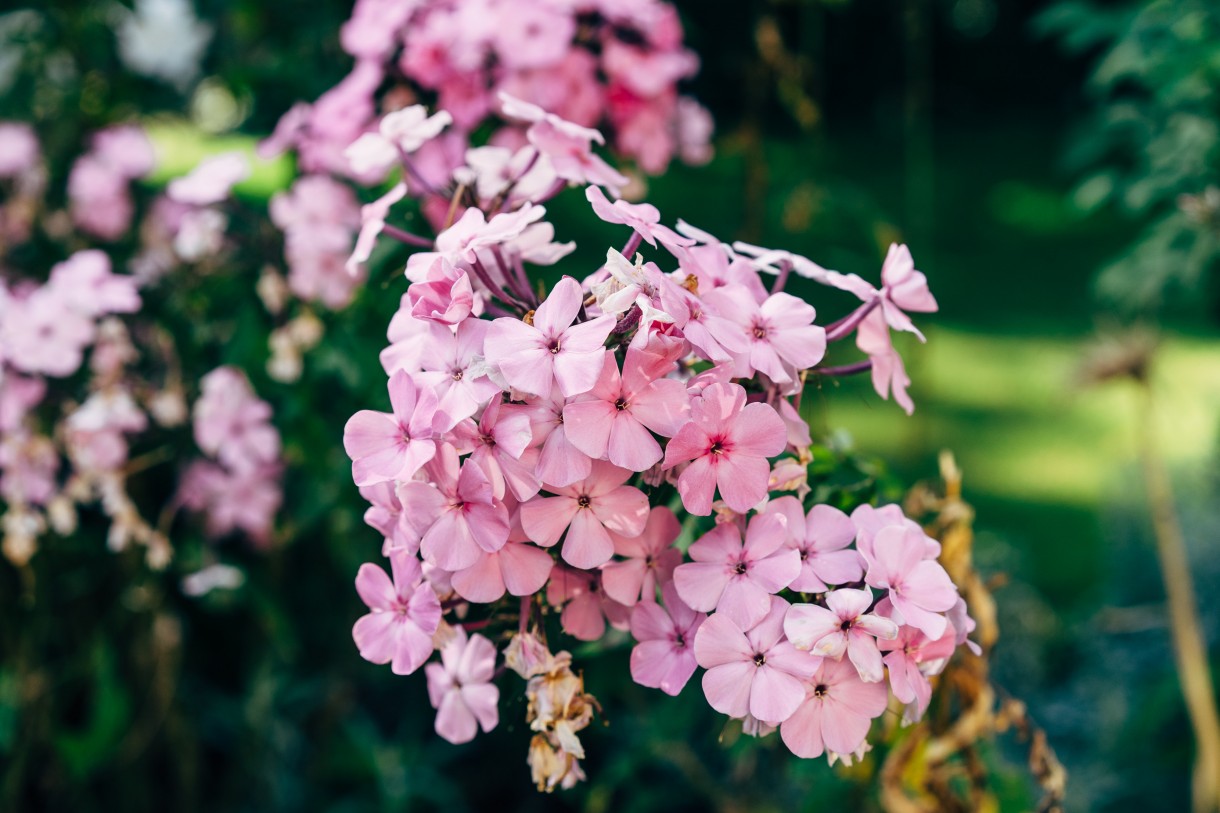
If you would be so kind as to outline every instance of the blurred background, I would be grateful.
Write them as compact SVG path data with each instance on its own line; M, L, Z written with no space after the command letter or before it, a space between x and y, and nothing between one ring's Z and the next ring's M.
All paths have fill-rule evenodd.
M939 450L955 452L976 517L976 561L996 589L1001 637L992 662L996 684L1025 702L1069 771L1068 811L1187 810L1192 736L1176 673L1140 455L1168 466L1209 642L1220 634L1216 432L1220 415L1220 289L1212 272L1219 251L1220 11L1211 2L1009 3L998 0L679 0L688 43L703 63L689 90L714 113L717 155L707 167L674 166L647 191L669 221L679 216L721 237L790 249L831 268L872 278L890 241L907 242L942 308L921 322L928 343L903 346L918 410L911 419L873 394L867 380L840 380L806 404L827 448L886 460L885 493L936 475ZM488 810L752 810L879 809L868 766L845 770L790 758L773 742L734 739L691 688L673 700L628 682L627 647L576 653L607 718L587 736L589 781L573 791L536 795L525 767L524 709L506 703L498 730L460 748L435 738L422 673L401 679L358 658L349 626L362 612L351 578L377 547L337 442L344 420L383 387L375 357L402 288L389 273L372 279L351 309L333 318L300 383L268 391L291 447L280 543L267 553L183 542L181 556L238 564L246 583L197 598L85 534L40 552L29 571L0 564L0 810ZM51 0L0 14L0 119L34 120L65 151L89 128L135 116L148 125L159 154L159 182L192 168L203 154L255 144L295 101L315 99L351 70L336 33L352 9L348 0L195 0L198 25L210 28L198 75L174 84L139 75L116 44L122 5ZM988 764L1000 810L1033 810L1036 798L1019 746L997 741ZM237 191L255 206L291 181L290 163L266 163ZM261 365L267 348L239 329L218 360ZM558 230L581 242L589 219L554 210ZM247 314L194 314L199 319L259 320L257 304ZM819 292L818 309L836 315L848 305Z

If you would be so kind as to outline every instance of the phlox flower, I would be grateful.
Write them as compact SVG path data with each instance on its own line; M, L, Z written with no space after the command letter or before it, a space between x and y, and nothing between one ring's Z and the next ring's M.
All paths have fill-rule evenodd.
M414 554L418 551L419 536L407 521L403 513L403 507L397 496L395 483L391 481L383 481L376 484L359 488L359 494L371 504L363 516L365 523L381 533L383 537L382 555L389 555L390 549L403 548Z
M353 172L361 176L381 176L400 160L400 155L413 153L426 142L434 138L453 121L452 116L444 110L429 116L424 105L413 105L383 116L378 126L378 131L363 134L345 149L344 153Z
M803 681L809 678L819 666L820 658L797 650L783 635L783 619L789 605L782 598L771 596L769 609L762 620L745 630L725 613L710 615L699 628L694 638L694 652L698 664L707 670L702 681L706 698L713 708L733 718L742 718L749 714L761 722L774 725L787 720L800 705L805 695Z
M437 711L435 727L438 734L451 743L458 744L472 740L480 727L485 733L491 731L498 723L499 688L491 683L495 672L496 649L489 640L478 634L468 637L463 629L458 627L451 638L440 650L441 663L428 663L425 668L430 702Z
M500 392L500 388L476 368L476 364L481 360L489 324L486 320L466 319L456 326L456 330L444 324L432 322L418 340L427 346L419 359L419 372L413 376L420 390L431 390L437 399L437 410L446 419L437 423L437 430L446 431L459 422L476 414L481 407Z
M538 493L541 484L534 472L535 455L527 454L526 450L531 440L530 416L520 405L503 403L499 397L494 397L485 409L476 426L477 432L476 444L471 459L483 467L491 479L497 493L503 494L506 486L518 500L528 500Z
M630 226L645 241L655 248L658 242L667 247L675 249L692 245L693 241L660 224L660 211L650 204L631 204L621 199L611 203L599 186L590 186L585 189L585 194L596 215L605 222Z
M826 753L850 763L851 756L863 748L872 720L882 714L887 706L888 694L884 683L864 683L851 663L829 659L822 660L819 670L804 683L804 699L780 727L781 739L795 755L804 758L814 758Z
M349 275L355 276L359 270L368 260L376 243L377 238L385 227L390 208L406 195L407 189L405 182L396 184L379 199L361 207L361 225L354 248L345 265L345 269Z
M656 506L651 509L643 532L633 538L611 533L616 554L624 559L609 562L602 567L602 583L607 595L622 604L632 606L639 602L655 602L657 588L671 580L674 568L682 561L682 554L673 545L680 532L680 524L671 510L663 506Z
M400 484L397 493L409 521L421 536L420 551L424 559L435 566L451 572L470 567L479 560L481 552L492 553L503 548L509 533L509 515L506 507L495 495L490 479L478 464L469 460L460 465L453 448L445 445L429 471L435 478L435 486L415 480Z
M676 284L661 286L660 297L662 309L672 317L675 325L702 357L715 362L729 362L735 356L749 351L749 344L738 325L723 317L710 305L688 290Z
M578 324L573 324L580 311L583 297L579 283L570 277L563 277L535 312L532 325L510 317L495 319L488 332L485 349L488 362L496 366L514 389L544 398L549 397L554 385L567 397L586 392L594 386L601 371L605 350L603 343L616 322L612 316L604 316Z
M739 353L737 376L748 377L753 369L763 373L776 383L789 383L800 370L808 369L822 359L826 346L825 329L812 324L815 314L814 308L795 296L781 292L771 295L760 306L744 288L730 285L715 289L703 295L704 301L711 304L720 315L738 325L748 346L748 352Z
M362 657L375 664L391 663L392 672L401 675L411 674L427 660L433 650L432 637L438 627L442 612L437 596L429 584L424 583L420 562L414 556L404 552L391 553L390 559L393 582L381 567L370 563L362 565L356 577L356 590L371 612L358 619L353 628L353 637Z
M669 361L629 346L626 352L621 375L614 354L606 354L600 376L589 392L575 398L565 406L563 416L567 436L573 445L595 459L605 458L616 465L636 472L645 471L663 459L662 449L650 431L666 437L673 436L689 419L689 399L683 382L662 377L674 366Z
M808 593L824 593L830 585L840 585L861 581L865 572L860 554L847 548L856 537L856 527L847 515L830 505L814 505L807 514L802 513L801 502L793 497L781 497L770 502L766 508L767 513L780 513L787 518L788 545L800 552L801 572L788 586L793 590Z
M817 655L838 660L846 653L863 681L873 683L881 681L885 677L877 639L893 640L898 634L898 626L890 619L868 612L873 600L872 591L843 588L826 594L827 608L814 604L795 604L788 612L784 626L787 637L799 649L808 650Z
M633 608L631 616L631 633L638 643L633 649L630 658L631 678L639 685L658 689L672 696L677 696L693 674L697 665L693 647L696 634L707 616L688 607L678 595L675 587L671 581L662 587L662 604L652 601L641 602Z
M628 184L628 179L593 151L591 138L573 128L558 127L553 121L545 119L532 125L526 134L530 142L541 155L545 156L556 177L575 184L602 186L616 192Z
M685 508L693 514L710 515L713 494L717 488L728 506L739 513L746 512L766 496L770 470L767 458L778 455L785 446L786 430L782 420L771 406L760 403L746 404L746 392L739 384L714 383L704 388L701 397L692 400L691 419L670 439L665 451L664 468L669 469L681 463L692 461L679 476L677 486Z
M352 461L353 478L358 487L390 480L409 480L435 453L433 422L437 415L437 397L431 388L418 388L407 371L400 370L391 375L388 386L393 413L361 410L349 419L344 430L344 448Z
M513 540L511 533L510 538L499 550L492 552L480 551L478 560L470 566L452 574L451 583L456 593L468 601L480 603L491 603L501 598L506 592L515 596L529 596L539 591L547 582L553 568L553 559L549 553L525 541Z
M227 152L203 159L188 175L170 181L166 188L166 194L171 200L195 206L207 206L221 202L228 197L233 186L249 177L251 168L248 158L240 152Z
M880 648L885 654L883 660L888 670L890 686L895 697L907 706L904 717L909 723L920 719L930 703L932 687L927 675L937 673L956 648L955 630L949 629L937 639L931 639L917 628L905 625L900 627L894 639L880 642Z
M878 532L884 528L893 525L901 526L912 531L923 532L917 522L905 516L900 506L896 504L877 506L863 504L854 509L850 517L857 530L856 545L858 551L864 560L866 569L874 560L874 540ZM940 543L924 534L923 559L934 559L939 557L941 550Z
M871 363L870 373L874 388L880 397L887 400L892 392L895 401L909 416L914 410L914 403L907 391L911 381L905 370L902 359L893 345L889 326L881 312L874 311L861 320L856 330L856 342L859 349L868 355Z
M547 601L556 608L563 607L560 620L563 630L579 640L588 641L598 640L604 635L607 622L616 629L627 629L631 610L607 596L601 586L598 573L575 569L557 564L552 571L547 587Z
M588 477L592 466L592 458L574 446L568 438L563 415L566 402L557 390L548 398L529 399L523 406L523 410L529 417L532 438L530 452L536 455L535 473L538 479L554 486L566 486Z
M71 375L81 366L84 352L96 335L94 322L67 305L58 289L45 284L23 298L7 296L0 290L0 351L8 363L22 372L59 377Z
M586 569L597 567L610 560L614 552L614 545L609 530L624 536L638 536L645 528L649 512L648 498L638 489L624 484L632 474L628 471L601 461L595 461L588 477L565 487L543 486L557 495L552 497L537 497L520 505L522 525L529 538L545 548L555 545L566 530L561 556L564 560L574 567Z
M772 606L771 595L787 587L801 570L798 552L786 546L785 518L774 515L755 515L748 524L744 541L736 525L729 523L718 525L690 546L688 553L693 561L678 566L674 571L674 579L679 595L693 609L706 612L715 610L747 629L760 621Z
M916 627L934 640L943 635L949 623L942 613L954 607L958 599L957 590L942 566L935 561L923 558L926 550L922 531L904 526L888 526L878 531L873 541L874 560L870 563L865 577L868 584L879 589L886 589L895 611L894 620Z
M110 258L103 252L94 249L77 252L52 268L49 283L65 306L84 316L94 317L110 313L132 313L139 310L141 303L134 277L112 274Z
M201 450L215 457L234 471L249 471L277 460L280 450L280 435L270 423L271 406L256 396L244 373L232 366L222 366L207 374L201 381L201 394L194 407L193 422L195 440Z
M503 245L523 236L530 227L545 216L545 208L528 203L514 212L501 212L487 219L481 209L469 208L448 228L441 232L436 239L436 251L413 254L408 260L405 274L414 283L423 279L439 254L454 264L475 262L478 258L477 250Z

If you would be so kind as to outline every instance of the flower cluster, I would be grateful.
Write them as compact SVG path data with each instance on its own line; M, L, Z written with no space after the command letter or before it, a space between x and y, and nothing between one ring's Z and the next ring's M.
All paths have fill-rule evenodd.
M172 462L172 433L188 419L187 387L196 382L184 371L160 312L146 307L149 296L161 300L160 282L172 269L217 258L224 245L225 217L220 207L232 184L249 171L244 162L229 156L171 184L140 220L131 182L153 170L153 150L143 131L131 124L95 132L67 178L67 213L51 208L39 140L28 124L0 123L0 184L6 193L0 206L0 398L0 498L3 502L3 551L10 560L21 564L36 552L39 538L49 530L64 536L77 530L77 507L96 503L109 521L108 545L118 551L134 542L144 546L149 565L162 568L172 556L168 535L177 508L184 505L208 512L208 531L218 537L239 529L258 541L266 540L279 500L279 435L269 423L270 407L255 397L242 373L225 367L201 378L202 395L194 407L198 447L216 462L199 462L186 472L175 497L154 514L138 506L128 489L129 478L149 467ZM115 248L78 250L47 269L27 266L25 244L36 239L67 247L104 239ZM136 243L135 254L126 253L124 243Z
M365 519L382 534L393 577L372 563L362 567L356 585L369 610L353 632L361 655L405 675L422 667L439 647L442 661L427 668L439 734L459 743L496 724L493 639L454 631L479 629L502 636L504 665L526 678L532 773L540 789L568 786L582 777L580 731L596 710L566 652L552 653L545 642L547 614L575 640L598 641L613 627L635 637L630 666L635 682L677 695L700 666L707 702L761 737L776 728L794 754L849 760L867 751L870 722L885 710L891 691L914 720L927 708L932 676L973 628L958 592L937 560L940 546L895 507L860 506L849 516L829 505L806 506L810 434L798 405L809 378L872 370L878 392L911 409L905 373L889 339L890 328L918 332L907 314L937 308L904 246L890 248L879 288L786 252L725 243L685 223L666 227L656 207L611 199L621 176L592 150L601 134L505 94L500 112L527 125L521 150L469 149L449 184L432 186L424 196L447 203L448 223L431 239L393 225L392 206L410 191L404 183L367 208L352 267L359 268L380 236L421 248L405 264L409 284L390 326L383 361L390 411L361 410L349 419L343 436L355 483L371 504ZM592 215L623 228L624 244L601 251L605 263L577 271L571 243L557 243L544 206L568 186L582 187ZM443 140L454 116L413 107L390 114L357 151L376 159L381 139L398 143L379 160L405 161ZM824 328L811 304L783 290L793 274L858 294L862 305ZM821 365L829 344L854 336L869 360L840 368ZM534 269L563 263L577 275L557 276L544 297Z
M442 177L461 165L469 135L490 119L497 130L492 142L510 151L523 145L522 129L498 116L497 92L505 92L540 106L584 127L608 127L616 151L652 174L661 173L675 155L690 163L701 163L710 157L711 118L697 102L678 93L678 84L698 71L698 58L683 46L683 31L675 8L659 0L626 3L601 0L557 3L522 0L427 0L420 2L357 0L351 18L342 28L341 45L356 60L352 73L311 105L300 103L285 115L267 147L271 151L294 147L306 172L330 172L372 182L384 176L384 167L364 166L343 154L352 143L374 130L379 111L386 114L421 100L433 101L451 115L455 126L445 138L431 143L419 160Z

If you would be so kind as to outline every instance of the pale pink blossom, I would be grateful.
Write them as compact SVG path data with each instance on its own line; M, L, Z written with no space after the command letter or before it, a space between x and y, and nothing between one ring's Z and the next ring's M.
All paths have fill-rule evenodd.
M623 484L632 476L630 472L601 461L595 461L588 477L565 487L543 486L558 496L550 497L539 496L520 505L522 526L531 540L544 547L552 547L563 537L562 558L574 567L585 569L597 567L610 560L614 552L614 543L608 531L629 537L642 534L647 522L649 509L647 497L639 489Z
M667 227L660 224L660 212L651 204L631 204L621 199L611 203L599 186L588 186L585 191L586 196L597 216L605 222L630 226L648 244L655 247L659 242L668 248L679 248L693 245L693 240L682 236Z
M482 357L489 324L486 320L466 319L455 330L444 324L431 323L415 340L428 349L419 360L420 372L414 376L420 388L431 390L437 399L437 411L447 418L436 426L441 431L447 431L459 422L474 415L501 390L474 367Z
M795 649L783 636L783 620L789 604L777 596L771 596L769 609L761 621L743 631L740 625L723 612L712 615L699 627L694 640L694 651L698 664L707 670L703 677L705 697L713 708L733 718L741 718L749 714L763 723L778 724L788 719L802 703L805 693L803 681L809 678L819 666L820 658Z
M432 389L419 389L407 372L400 370L391 375L388 385L392 414L362 409L349 419L344 430L344 448L353 462L353 478L359 487L388 480L407 480L435 455L433 423L437 414L437 399Z
M257 397L243 372L234 366L222 366L208 373L201 381L201 395L194 405L193 416L194 437L199 448L236 472L250 471L277 461L280 451L280 435L271 422L271 405Z
M850 763L852 756L866 746L866 738L872 721L886 710L888 694L884 683L864 683L851 663L824 658L818 671L804 683L804 699L780 727L782 740L793 753L802 758L814 758L826 753Z
M442 613L440 603L431 586L424 582L420 563L413 555L403 552L391 554L390 559L393 581L380 566L367 563L361 566L356 579L356 590L371 611L357 620L353 628L353 637L362 657L375 664L390 663L394 674L405 675L413 673L427 660L433 650L432 635L436 632Z
M610 598L602 590L598 573L574 569L557 563L552 571L547 587L547 601L554 607L563 607L560 620L563 630L579 640L592 641L600 639L604 634L607 623L617 629L628 629L631 610Z
M514 596L529 596L538 592L547 582L553 569L553 559L549 553L526 541L515 541L511 537L499 550L492 552L480 551L478 560L470 566L453 573L451 581L455 592L466 600L479 603L494 603L507 593Z
M655 602L657 589L672 580L673 569L682 562L682 553L672 546L681 530L677 519L668 507L656 506L651 509L644 530L636 537L625 537L611 532L615 554L625 558L609 562L602 567L602 584L606 594L623 605L631 606L641 602Z
M697 665L693 647L696 635L707 616L691 609L681 599L671 581L662 587L662 604L652 601L637 603L631 614L631 633L638 643L633 649L630 658L631 678L639 685L658 689L672 696L677 696L693 674Z
M892 640L898 635L898 627L891 619L869 612L873 599L872 591L842 588L826 594L826 608L815 604L796 604L789 610L784 626L787 637L799 649L808 650L817 655L838 660L846 653L859 673L861 680L872 683L881 681L885 675L877 639Z
M864 573L863 560L858 552L847 548L856 537L856 527L847 515L830 505L814 505L806 515L799 500L789 496L772 500L766 508L766 512L783 514L787 519L788 545L800 552L801 572L789 585L792 590L808 593L824 593L829 586L853 583L862 580Z
M528 500L539 492L541 484L535 472L536 456L526 451L531 440L530 415L521 405L503 403L497 394L483 412L477 425L477 443L471 458L485 469L499 493L504 493L506 485L517 500Z
M495 495L490 479L478 464L469 460L460 465L452 447L443 447L438 459L429 468L435 479L435 485L417 481L403 482L398 489L398 497L409 522L421 536L420 552L427 562L451 572L467 568L478 562L481 553L494 553L505 545L509 532L509 515L506 507Z
M920 719L930 703L932 687L927 675L938 673L943 665L956 649L955 631L949 628L937 639L931 639L915 627L903 625L894 639L880 642L881 651L886 652L883 661L888 670L890 688L896 698L907 706L905 717L909 723Z
M812 324L815 314L814 308L796 297L782 292L771 295L760 306L745 289L730 285L714 289L703 296L704 301L714 307L720 315L737 324L749 350L738 355L738 376L747 377L755 370L763 373L776 383L787 383L796 378L800 371L814 366L824 355L826 346L825 329Z
M945 633L948 623L943 613L954 607L959 597L956 589L943 567L934 560L925 559L924 534L919 530L896 525L885 527L878 531L873 542L874 560L869 563L866 580L869 585L889 591L888 596L895 610L894 620L917 628L934 640Z
M767 458L778 455L785 446L786 431L783 422L771 406L760 403L746 404L746 392L740 385L716 383L704 388L701 397L692 400L690 419L667 444L663 467L669 469L681 463L692 461L680 474L677 485L686 510L699 515L710 515L713 492L718 488L723 499L734 510L743 513L756 505L766 496L770 470Z
M430 703L438 710L434 728L440 736L451 743L458 744L472 740L480 728L486 733L492 730L498 722L499 689L491 682L494 676L496 655L495 645L477 633L468 639L464 630L459 627L440 651L442 663L430 663L425 666Z
M532 438L530 451L536 454L535 473L539 480L555 486L566 486L589 476L592 466L592 459L573 445L568 437L563 416L566 402L557 390L548 398L529 399L522 408L529 417Z
M567 398L593 389L601 370L605 350L603 343L614 325L613 317L605 316L574 325L584 299L578 282L570 277L563 277L535 312L532 325L507 317L495 320L488 332L486 343L487 361L499 369L508 383L517 390L547 398L555 385Z
M413 283L408 290L408 297L412 308L411 312L416 318L451 325L456 325L469 317L475 305L473 289L470 279L465 272L457 268L443 256L438 256L420 281Z
M670 438L688 421L690 408L685 386L682 382L664 377L673 367L672 362L630 347L626 351L621 375L613 353L605 355L600 377L589 392L570 401L564 409L563 419L568 438L579 449L595 459L606 459L618 466L637 472L646 470L662 460L662 448L650 432Z
M684 602L694 609L706 612L716 611L731 618L745 630L762 620L772 606L771 596L788 586L800 571L799 553L785 545L785 518L775 515L757 515L749 521L744 539L735 524L720 524L690 545L688 553L693 561L678 566L674 571L674 581Z
M206 206L218 203L226 199L234 186L249 177L251 170L249 159L241 152L227 152L205 158L187 175L170 181L166 188L167 197L175 201L196 206Z

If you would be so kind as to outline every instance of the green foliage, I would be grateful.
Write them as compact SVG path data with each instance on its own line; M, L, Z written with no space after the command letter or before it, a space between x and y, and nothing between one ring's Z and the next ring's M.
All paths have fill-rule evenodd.
M1073 0L1053 6L1038 19L1040 32L1058 37L1066 49L1078 53L1099 53L1088 86L1096 107L1076 137L1071 159L1086 174L1074 193L1075 204L1087 211L1103 205L1113 205L1145 225L1129 249L1104 267L1096 285L1102 300L1131 312L1150 312L1163 305L1175 290L1195 294L1220 255L1212 191L1216 188L1220 140L1220 6L1209 0L1155 0L1111 8Z

